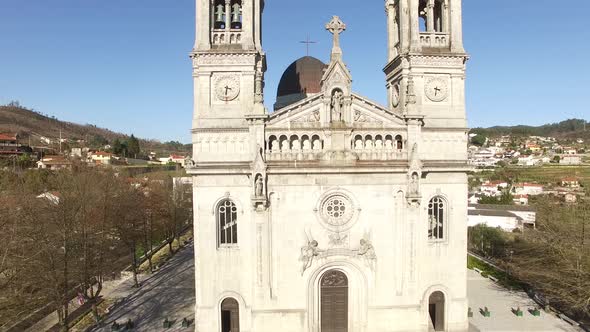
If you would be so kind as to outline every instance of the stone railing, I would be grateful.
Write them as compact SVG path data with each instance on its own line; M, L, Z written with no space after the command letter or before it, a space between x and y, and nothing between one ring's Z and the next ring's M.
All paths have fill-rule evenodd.
M241 42L242 32L243 31L239 29L225 30L218 29L220 30L213 30L211 33L211 43L214 45L218 45L237 44Z
M450 45L449 35L447 33L429 32L421 32L419 38L420 36L420 44L424 47L438 48L442 48L449 47Z

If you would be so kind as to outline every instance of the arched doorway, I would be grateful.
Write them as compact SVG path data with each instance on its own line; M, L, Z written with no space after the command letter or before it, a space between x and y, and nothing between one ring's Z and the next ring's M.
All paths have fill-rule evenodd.
M321 331L322 332L348 332L348 280L345 274L340 271L334 270L330 270L323 275L320 282Z
M429 300L429 316L431 325L434 329L434 331L445 331L445 297L443 293L438 290L430 295Z
M221 332L239 332L239 304L235 299L231 298L227 298L222 301L221 306Z

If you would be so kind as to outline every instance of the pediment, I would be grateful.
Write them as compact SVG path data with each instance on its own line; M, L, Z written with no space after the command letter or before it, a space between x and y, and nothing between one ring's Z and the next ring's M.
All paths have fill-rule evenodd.
M322 115L324 104L322 94L309 97L295 104L290 105L271 114L267 127L284 128L312 128L321 127ZM366 98L356 94L352 94L352 102L351 115L353 128L358 128L377 127L381 128L406 126L402 115L392 111Z
M366 98L356 94L353 94L352 115L354 123L354 127L376 126L381 127L398 127L407 125L402 115L392 111Z
M347 67L341 60L337 60L330 63L329 67L325 71L321 81L321 86L330 86L338 83L342 83L348 85L352 83L352 77Z
M278 110L271 114L268 125L271 126L282 127L294 125L305 126L320 126L320 111L323 95L319 94L307 98L301 101Z

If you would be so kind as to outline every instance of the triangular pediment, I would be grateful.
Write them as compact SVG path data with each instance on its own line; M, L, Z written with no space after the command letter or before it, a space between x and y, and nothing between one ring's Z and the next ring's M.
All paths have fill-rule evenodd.
M352 77L348 69L342 60L338 59L330 63L323 76L321 82L322 87L333 85L340 83L349 86L352 82Z
M319 126L320 122L320 109L322 102L323 95L319 94L312 96L293 104L273 112L270 116L269 123L270 126L276 126L280 127L293 125L294 124L314 126L314 124Z
M290 105L272 113L268 123L268 127L287 128L320 127L322 122L322 112L325 105L323 95L319 94L307 98L295 104ZM398 127L405 126L405 121L401 115L388 109L381 105L357 94L353 94L351 111L352 127L362 128L367 127Z
M402 116L402 115L392 111L381 105L357 94L352 94L352 116L355 127L371 126L394 127L405 126L405 121Z

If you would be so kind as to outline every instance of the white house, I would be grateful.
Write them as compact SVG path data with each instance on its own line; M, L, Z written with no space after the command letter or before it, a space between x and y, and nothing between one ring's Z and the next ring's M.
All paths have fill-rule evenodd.
M536 195L540 195L544 193L544 186L540 184L534 183L518 183L514 185L513 189L513 193L517 195L529 195L533 196Z
M512 232L516 229L522 230L525 228L534 228L536 223L536 209L527 206L511 205L496 205L470 204L468 210L468 226L470 227L482 224L491 227L499 227L508 232Z
M582 162L582 157L581 155L569 154L565 154L560 156L560 164L567 165L580 165Z

